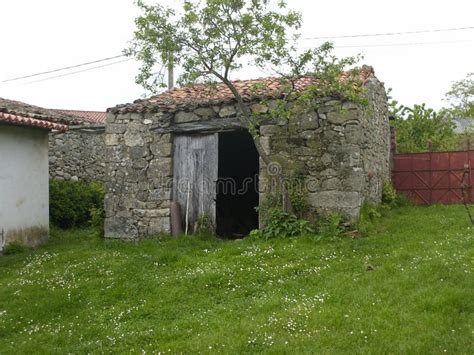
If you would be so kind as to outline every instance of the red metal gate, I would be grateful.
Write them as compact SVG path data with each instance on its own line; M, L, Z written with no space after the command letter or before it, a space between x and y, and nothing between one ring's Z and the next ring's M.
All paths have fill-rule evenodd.
M454 204L463 202L461 185L463 178L463 172L467 171L467 179L463 182L469 187L465 189L467 202L474 203L474 192L472 188L471 173L471 167L474 167L474 150L467 151L439 152L399 154L393 155L393 168L392 172L393 182L396 190L404 194L417 204L421 205L442 204Z

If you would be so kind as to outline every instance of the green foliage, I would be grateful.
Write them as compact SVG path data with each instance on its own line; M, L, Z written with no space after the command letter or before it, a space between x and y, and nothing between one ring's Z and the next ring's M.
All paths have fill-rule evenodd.
M294 237L308 235L314 233L314 229L310 225L309 221L299 219L293 214L288 213L276 208L267 210L264 219L264 227L259 230L255 230L251 232L250 236L258 239L262 239L266 240L281 237L285 238L288 237Z
M90 226L91 226L98 231L99 231L100 236L103 237L104 235L104 229L105 211L102 205L99 207L94 207L90 208L89 213L90 211L90 218L89 222Z
M360 210L359 218L356 224L357 231L363 236L367 236L371 230L376 219L380 218L382 216L378 209L370 204L364 203Z
M17 241L13 241L5 245L3 249L3 254L6 255L11 255L23 253L28 250L29 250L29 248L21 242Z
M472 119L474 120L474 73L469 73L465 78L461 80L454 83L451 88L446 94L446 100L450 105L449 107L444 109L443 113L455 119L457 118Z
M206 214L202 214L204 215L199 216L197 221L196 222L195 234L200 235L211 235L213 230L214 230L212 221L208 215Z
M103 224L104 211L103 210L103 203L105 192L103 185L99 183L95 182L88 183L57 180L50 180L50 220L52 224L61 228L68 228L84 226L91 224L95 226L99 226Z
M391 113L396 119L391 123L396 127L397 143L397 151L401 153L424 152L429 150L430 143L432 151L444 151L453 149L453 142L455 138L454 130L455 126L453 120L449 117L437 114L433 109L429 108L424 104L419 105L415 105L411 108L398 105L397 101L392 101L391 106Z
M159 86L163 84L164 73L154 77L156 63L162 63L165 69L170 64L179 65L182 69L178 82L182 84L193 83L197 81L212 81L218 78L227 78L230 71L241 68L245 59L253 58L259 67L267 63L278 65L283 57L288 54L287 30L297 30L301 25L301 14L294 11L287 11L285 3L281 1L257 0L253 1L231 0L185 1L182 10L179 14L173 10L159 4L149 5L140 0L136 2L143 13L136 19L136 29L134 39L126 53L134 56L142 62L140 73L136 78L137 82L150 91L156 91Z
M322 236L327 238L331 238L338 237L344 230L342 223L342 216L335 212L320 216L317 223L317 233Z
M396 202L397 198L397 192L394 187L391 181L386 179L383 183L382 188L382 204L388 205L392 205Z
M407 206L411 206L412 202L403 194L397 192L390 180L383 181L382 192L382 207L385 208L402 207Z

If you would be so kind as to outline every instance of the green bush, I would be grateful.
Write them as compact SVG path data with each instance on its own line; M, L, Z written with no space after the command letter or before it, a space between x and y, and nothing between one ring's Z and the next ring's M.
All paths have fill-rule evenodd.
M50 220L53 225L62 228L69 228L90 225L100 226L103 222L103 203L105 192L103 185L99 183L95 182L88 183L84 182L76 182L56 180L50 180Z
M310 222L302 219L298 219L295 215L283 211L279 209L273 208L266 211L264 222L264 228L259 230L252 231L250 235L258 239L264 239L266 240L279 237L293 237L311 234L314 233L314 229L311 227Z
M384 181L382 189L382 205L389 208L394 207L400 207L412 205L410 201L405 195L398 193L391 182L392 181Z
M386 205L393 205L397 198L397 193L391 181L387 180L383 182L382 191L382 203Z

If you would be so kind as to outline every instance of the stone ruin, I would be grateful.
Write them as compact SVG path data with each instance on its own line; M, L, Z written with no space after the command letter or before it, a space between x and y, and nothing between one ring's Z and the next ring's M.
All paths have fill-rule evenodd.
M390 179L390 133L387 100L383 84L375 76L371 68L366 66L363 78L368 105L361 105L330 98L321 98L317 109L307 108L291 121L268 119L259 126L261 144L276 166L266 167L255 153L255 148L248 132L238 119L239 111L232 95L226 87L218 85L211 90L203 84L175 89L145 100L138 100L131 104L120 105L108 110L105 134L105 181L107 189L105 204L105 238L135 239L171 232L170 209L173 201L180 202L182 221L192 218L188 227L191 233L200 217L207 216L218 234L231 233L233 227L237 233L244 233L260 224L255 207L264 205L268 201L273 168L299 173L306 189L305 198L312 214L317 215L332 212L340 213L349 221L355 221L364 202L379 204L381 200L383 182ZM270 79L233 82L253 112L264 114L273 110L276 98L265 92L257 94L251 89L254 84L262 81L270 87L276 83ZM242 180L246 173L249 180L258 186L252 194L230 195L225 196L211 183L231 178ZM198 192L202 177L208 177L211 185ZM184 193L179 178L185 178Z

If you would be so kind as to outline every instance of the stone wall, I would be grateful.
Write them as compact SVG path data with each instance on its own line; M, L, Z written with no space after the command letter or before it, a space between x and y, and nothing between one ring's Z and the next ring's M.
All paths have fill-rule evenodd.
M383 85L373 77L366 85L368 106L334 100L324 100L318 103L318 109L304 112L287 124L261 126L262 142L272 161L278 162L290 177L293 171L306 177L303 186L309 205L319 214L334 212L341 213L348 220L354 221L358 217L361 205L365 201L376 204L381 202L382 181L389 179L389 130L387 102ZM271 169L261 168L260 177L260 190L264 191L270 180ZM265 193L261 193L261 205L266 198Z
M49 138L49 173L51 179L70 180L75 181L79 180L88 181L103 181L105 172L105 163L104 159L105 153L104 130L88 130L85 128L82 130L70 130L64 133L50 133Z
M262 145L272 159L272 167L265 167L261 162L260 181L260 205L267 199L273 169L281 169L288 175L295 173L304 176L307 201L315 213L340 212L349 220L357 219L362 203L366 200L376 204L381 201L382 181L389 178L389 123L384 86L375 78L371 78L367 84L368 106L358 105L330 99L320 101L316 110L312 108L304 111L290 121L270 122L260 127ZM162 128L184 125L196 122L227 122L228 118L237 120L238 111L235 104L229 102L202 107L190 105L156 113L123 113L118 109L111 109L108 114L105 137L106 153L106 170L105 179L107 187L105 206L106 213L105 236L111 238L131 239L170 232L170 210L172 183L172 135ZM248 103L254 112L265 113L274 106L272 100L265 106L258 102Z
M106 152L106 181L107 193L105 199L105 236L111 238L129 239L162 233L170 233L170 208L172 185L172 161L171 157L172 145L172 139L170 134L156 134L149 129L153 126L165 126L170 124L169 115L165 113L148 114L134 113L118 114L108 113L105 138Z

